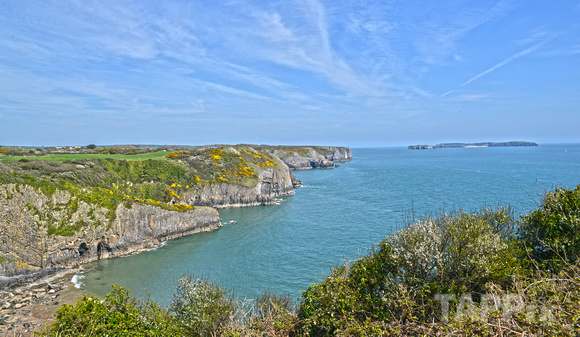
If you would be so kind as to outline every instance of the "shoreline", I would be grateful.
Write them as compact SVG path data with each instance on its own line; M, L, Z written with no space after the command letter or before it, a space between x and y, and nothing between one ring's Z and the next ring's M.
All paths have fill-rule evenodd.
M93 261L73 268L64 268L55 272L35 278L33 282L17 281L14 285L0 289L0 337L9 336L36 336L34 332L42 332L49 325L55 322L54 315L64 304L75 305L79 299L85 295L89 296L95 295L77 286L73 279L84 270L83 266L94 264L98 261ZM168 241L164 241L150 248L143 248L115 258L126 257L157 249L165 245Z
M55 322L53 317L57 310L61 308L63 304L69 304L73 305L83 296L89 294L85 291L76 287L71 280L73 276L80 271L80 267L75 269L67 269L45 277L31 283L0 291L0 301L2 308L0 312L0 336L34 336L36 332L44 331L47 326Z

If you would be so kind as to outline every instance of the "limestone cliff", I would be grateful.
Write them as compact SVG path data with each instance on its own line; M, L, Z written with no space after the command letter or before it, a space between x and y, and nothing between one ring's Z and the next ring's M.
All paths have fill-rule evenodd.
M274 204L274 198L280 196L294 194L293 181L290 171L286 168L285 172L272 169L264 169L257 174L258 182L253 186L248 186L225 183L216 183L204 186L197 191L192 192L188 192L182 196L182 202L186 204L198 206L209 206L218 208L231 207L244 207Z
M274 147L268 146L259 146L258 148L264 151L272 153L278 157L292 170L299 169L324 168L332 168L336 166L334 162L342 162L352 160L352 153L350 148L346 147L314 146L307 146L303 147L293 146L278 146Z
M27 185L4 184L0 186L0 278L0 283L10 281L5 277L38 271L77 266L82 263L129 254L136 251L153 247L165 241L199 232L217 229L222 225L216 209L202 207L186 212L178 212L144 204L134 203L131 208L127 208L120 203L116 210L114 219L106 218L109 210L77 200L74 210L67 206L76 198L66 191L58 191L50 196L45 195L39 190ZM66 221L71 228L77 228L77 231L71 231L69 237L50 233L55 223Z
M223 173L212 184L202 184L188 190L182 194L179 203L197 206L209 206L218 208L231 207L244 207L264 205L271 205L275 203L274 198L280 196L294 194L294 188L299 182L286 164L277 157L270 154L258 151L248 147L220 147L219 159L213 159L211 163L215 171ZM224 159L230 156L237 158L243 155L247 158L235 166ZM248 157L254 159L258 158L264 161L250 161ZM240 169L240 165L245 167Z

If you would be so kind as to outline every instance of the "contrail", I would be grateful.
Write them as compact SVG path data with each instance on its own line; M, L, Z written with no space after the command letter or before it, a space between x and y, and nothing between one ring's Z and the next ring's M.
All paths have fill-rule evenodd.
M455 90L450 90L440 96L441 97L443 97L453 92Z
M528 48L511 56L499 63L481 73L477 75L460 85L460 86L464 86L489 73L513 61L534 51L541 47L555 38L558 35L556 34L539 42L531 47Z
M561 34L555 34L551 36L522 51L519 52L509 57L488 69L482 72L463 83L458 87L462 87L476 80L485 75L490 73L503 66L534 51L551 41L555 38ZM450 90L439 97L443 97L449 94L455 90Z

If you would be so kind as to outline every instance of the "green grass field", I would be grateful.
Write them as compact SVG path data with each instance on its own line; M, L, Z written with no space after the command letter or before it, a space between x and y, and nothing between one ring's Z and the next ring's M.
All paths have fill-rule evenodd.
M110 154L59 154L39 156L0 156L0 162L2 163L20 160L20 159L39 160L43 160L59 162L63 162L69 160L74 160L108 158L131 160L163 159L165 159L165 156L170 152L159 151L147 153L134 155Z

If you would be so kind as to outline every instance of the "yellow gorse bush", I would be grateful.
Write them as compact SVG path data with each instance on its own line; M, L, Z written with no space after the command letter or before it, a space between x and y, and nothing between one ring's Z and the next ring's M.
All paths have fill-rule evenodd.
M183 191L195 186L203 187L208 184L223 183L240 183L257 177L256 169L271 168L276 167L277 163L268 152L261 152L241 146L225 146L213 148L196 154L195 158L200 160L196 166L194 163L195 170L191 173L191 177L182 182L183 186L176 182L168 186L173 192L166 191L169 198L179 197L179 188L185 187ZM165 158L172 159L176 159L192 156L192 152L179 151L168 154Z

